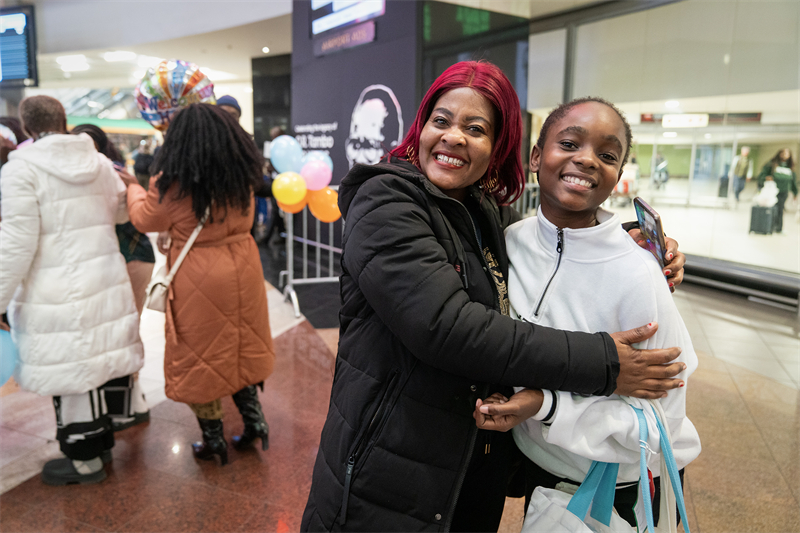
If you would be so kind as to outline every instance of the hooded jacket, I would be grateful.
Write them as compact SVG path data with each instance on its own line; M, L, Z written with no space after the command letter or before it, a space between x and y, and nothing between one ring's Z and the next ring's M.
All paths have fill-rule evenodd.
M347 222L343 238L339 348L328 416L322 434L302 530L309 531L448 531L478 433L472 415L477 398L486 398L491 390L514 385L608 395L614 390L619 367L614 344L609 335L565 332L516 321L500 313L496 287L480 250L472 218L463 204L446 196L412 165L395 160L373 166L355 165L340 186L339 206ZM474 188L469 192L477 199L493 235L482 235L497 243L497 262L507 280L508 266L502 230L515 218L512 208L501 208ZM505 499L505 491L488 489L485 497Z
M20 366L15 377L23 388L42 395L78 394L100 386L108 380L133 373L143 365L143 350L138 331L138 315L124 259L120 253L114 225L126 221L125 188L108 159L97 152L89 135L56 135L44 137L31 145L12 152L0 178L2 194L2 221L0 225L0 311L8 310L13 336L20 352Z

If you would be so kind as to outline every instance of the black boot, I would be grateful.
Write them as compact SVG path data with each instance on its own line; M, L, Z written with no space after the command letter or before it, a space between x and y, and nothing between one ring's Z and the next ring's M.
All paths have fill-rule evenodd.
M233 446L237 449L241 449L251 445L256 438L261 438L262 450L267 450L269 446L268 438L269 432L269 426L265 420L261 406L257 394L257 388L254 384L239 391L233 395L233 399L244 421L244 430L243 434L232 438Z
M222 466L228 463L227 444L223 435L223 424L221 419L216 420L197 418L202 431L203 441L192 444L193 453L196 458L204 460L212 460L216 454L220 456Z

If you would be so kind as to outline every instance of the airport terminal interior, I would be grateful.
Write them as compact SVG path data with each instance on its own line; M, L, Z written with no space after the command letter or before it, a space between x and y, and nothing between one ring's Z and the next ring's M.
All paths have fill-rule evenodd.
M641 197L659 213L665 234L677 240L687 259L685 279L673 296L700 362L688 383L686 409L700 436L703 452L686 468L684 484L688 529L694 532L800 532L800 201L796 192L776 198L769 175L776 158L788 151L797 174L800 155L800 3L795 0L654 0L646 2L578 0L427 0L162 2L157 13L128 0L100 3L50 0L8 1L0 9L0 115L15 115L22 98L41 94L57 98L65 106L69 128L91 123L104 129L133 170L134 160L163 144L163 134L140 117L136 86L166 59L194 62L213 84L216 98L229 94L237 100L240 122L268 159L276 127L295 137L305 151L322 151L331 163L334 189L354 163L373 163L402 140L425 90L438 75L457 61L484 59L499 65L514 86L523 112L525 160L551 108L574 97L599 96L617 104L632 127L631 157L605 207L627 221L637 220L632 198ZM106 480L92 485L48 486L40 479L44 463L61 455L52 398L24 390L12 379L0 388L0 531L237 531L298 532L329 404L338 350L342 221L322 222L307 210L291 216L267 198L259 204L254 232L260 255L276 356L274 371L258 393L270 430L269 449L230 450L230 464L194 459L191 446L201 435L192 409L165 396L165 314L145 308L139 326L146 360L138 375L150 409L149 420L117 432ZM499 531L519 533L525 513L524 499L508 497ZM21 76L10 66L8 42L25 35L29 56ZM525 217L536 215L538 184L533 172L516 207ZM226 440L243 431L231 397L222 399ZM156 251L156 269L167 261Z

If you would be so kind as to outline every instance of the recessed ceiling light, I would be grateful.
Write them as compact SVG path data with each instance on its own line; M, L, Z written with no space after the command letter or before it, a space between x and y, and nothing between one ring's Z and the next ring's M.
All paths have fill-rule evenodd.
M664 105L668 108L676 108L680 105L678 101L674 100L668 100L670 101L666 101Z
M262 48L262 52L265 54L268 54L270 51L269 47L266 47L266 46Z
M82 63L86 63L86 56L82 54L76 54L74 55L69 55L61 56L56 58L56 62L60 65L75 64Z
M107 52L103 54L103 58L108 62L128 61L132 61L137 58L137 54L133 52L125 51L113 51L111 52Z
M662 135L667 138L673 138L678 136L677 132L668 132L670 131L662 133L664 134Z
M61 70L65 72L85 71L89 70L90 66L86 63L71 63L67 64L61 65Z

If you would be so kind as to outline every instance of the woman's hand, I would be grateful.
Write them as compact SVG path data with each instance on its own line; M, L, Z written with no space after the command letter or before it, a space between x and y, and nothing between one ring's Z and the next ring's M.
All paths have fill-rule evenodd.
M642 350L634 348L630 345L642 341L652 336L658 329L657 323L651 323L645 326L622 332L610 334L616 344L620 365L620 373L617 379L617 385L616 394L648 399L664 398L669 390L684 386L684 381L672 378L687 368L683 362L675 362L667 365L681 354L681 349L676 347L665 349Z
M116 169L117 173L125 186L128 187L134 184L138 184L138 180L124 169Z
M541 390L523 389L509 399L498 393L492 395L484 400L477 399L475 410L473 414L478 428L482 429L506 432L537 413L543 402L543 394Z
M171 240L170 236L169 231L159 232L157 239L157 248L162 254L167 255L169 251L171 244Z
M665 241L667 248L666 258L667 262L662 271L667 279L671 292L674 292L678 285L683 281L684 273L684 267L686 259L685 255L678 250L679 245L677 241L671 238L665 236ZM644 249L649 250L646 240L640 229L636 228L631 230L627 233L634 239L638 245Z

